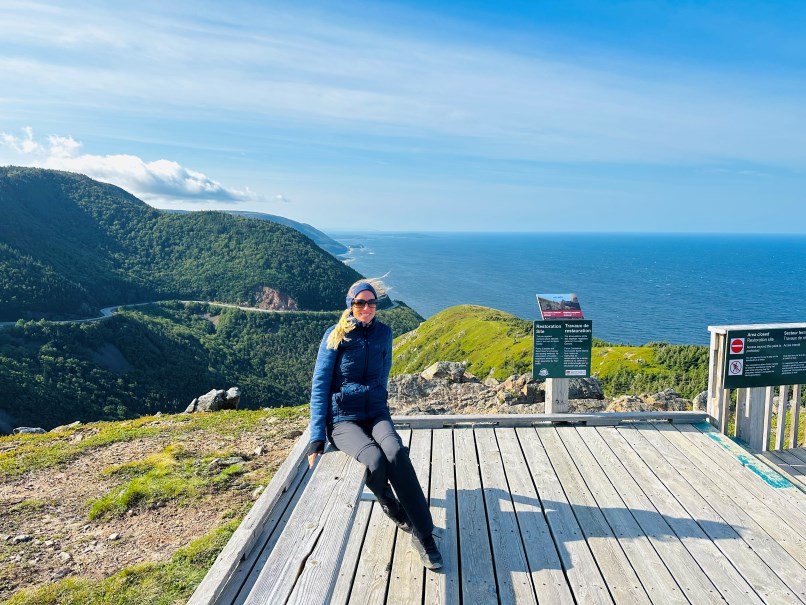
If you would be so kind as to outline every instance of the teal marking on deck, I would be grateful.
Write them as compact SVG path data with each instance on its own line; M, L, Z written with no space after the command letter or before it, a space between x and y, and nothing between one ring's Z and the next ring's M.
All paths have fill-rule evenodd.
M735 456L740 463L749 470L757 475L769 485L774 488L782 488L795 487L793 483L777 472L765 466L758 466L754 457L743 453L736 453L737 448L733 439L725 436L717 431L707 422L704 422L693 425L710 438L716 442L724 449Z

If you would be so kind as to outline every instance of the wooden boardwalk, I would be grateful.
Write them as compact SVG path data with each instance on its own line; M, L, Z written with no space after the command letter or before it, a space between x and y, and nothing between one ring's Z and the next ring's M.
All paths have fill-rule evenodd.
M574 424L531 417L452 418L405 419L399 432L409 444L413 463L430 502L445 567L436 573L424 569L410 543L410 537L397 530L363 486L363 469L341 452L326 452L312 472L303 465L305 434L192 598L190 604L318 603L439 604L550 603L806 603L806 487L776 472L768 460L758 458L692 415L674 416L675 422L633 422L617 424L629 415L575 416ZM803 478L803 449L785 455L790 475Z

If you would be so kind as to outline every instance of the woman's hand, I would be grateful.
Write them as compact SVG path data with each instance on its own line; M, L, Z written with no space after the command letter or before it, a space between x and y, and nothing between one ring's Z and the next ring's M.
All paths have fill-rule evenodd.
M321 455L324 451L324 441L320 440L316 440L309 443L307 454L309 469L313 467L316 461L317 457Z

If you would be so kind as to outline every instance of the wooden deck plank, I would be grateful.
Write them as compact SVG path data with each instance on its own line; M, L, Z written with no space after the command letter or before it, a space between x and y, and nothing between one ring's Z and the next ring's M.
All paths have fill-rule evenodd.
M645 425L632 429L622 428L629 440L634 436L629 434L631 430L651 444L669 462L685 481L686 485L682 486L671 477L664 477L665 484L675 483L674 494L696 519L765 602L795 603L801 600L796 594L799 590L793 591L776 572L790 568L795 561L757 525L753 519L727 495L722 487L725 477L716 473L706 473L698 467L677 448L653 425Z
M513 505L507 484L503 463L493 428L476 428L474 432L479 457L489 532L500 602L505 604L538 603L533 587Z
M636 520L612 484L606 472L617 473L616 463L606 470L605 465L609 458L597 459L586 445L576 427L563 427L557 429L559 434L599 508L638 576L643 586L653 603L688 603L688 599L653 546L643 528ZM597 435L594 427L587 427L592 430L591 439ZM609 460L616 462L611 456Z
M394 550L396 537L396 527L390 518L386 516L377 502L371 502L372 509L368 526L350 594L349 603L354 605L363 604L369 605L374 604L382 605L386 602L392 556Z
M431 464L430 506L435 527L441 529L441 538L438 543L443 560L443 568L438 572L430 572L426 573L425 603L436 605L458 605L460 601L460 591L458 558L456 496L453 437L451 429L437 429L432 431L432 448L434 453Z
M607 476L610 486L604 485L603 496L608 493L606 507L623 506L639 527L687 599L693 603L711 603L724 602L723 598L693 557L626 468L623 460L613 452L595 427L579 427L576 432L588 448L593 462L598 464ZM594 490L595 496L601 507L603 502L598 493ZM625 527L627 531L638 532L637 528ZM577 459L582 466L587 465L583 459Z
M551 533L568 580L568 583L577 603L610 604L614 602L584 536L582 529L573 513L560 481L555 473L548 455L533 428L517 428L516 432L544 511Z
M801 462L799 458L793 456L786 451L778 451L774 452L760 452L755 455L783 475L797 486L806 493L806 463Z
M359 559L361 555L373 507L373 502L368 500L359 500L358 508L340 566L333 593L331 597L330 605L347 605L355 577Z
M725 472L719 474L720 484L725 488L725 492L770 539L784 548L801 565L806 589L806 515L791 504L793 494L783 495L783 491L793 492L796 497L806 501L801 491L776 472L765 468L765 480L761 479L758 469L761 465L752 455L744 454L747 464L743 464L723 449L715 446L714 440L698 438L702 433L691 427L694 433L680 432L672 427L660 427L659 430L693 462L703 468L709 463L719 465Z
M414 429L438 429L450 427L465 427L478 424L500 428L509 427L509 428L560 423L564 424L613 425L628 421L664 421L686 423L704 422L709 419L705 411L670 411L666 412L606 412L584 413L531 414L440 415L396 416L392 418L396 425Z
M670 426L665 427L688 437L689 441L697 447L692 451L695 456L697 452L704 452L698 459L711 459L710 464L715 464L729 475L736 478L746 489L748 497L759 499L774 513L783 508L793 515L797 521L794 531L806 540L806 499L801 491L776 471L770 470L764 465L759 465L754 453L748 451L729 438L716 432L707 423L695 426L689 425L679 432ZM699 434L705 434L709 439L700 439Z
M806 463L806 447L796 447L798 448L793 448L786 450L789 453L794 456L795 456L805 463Z
M221 595L227 587L231 578L244 558L249 555L259 538L267 519L292 482L304 458L309 438L309 431L307 427L302 435L298 438L289 454L278 469L270 484L244 518L188 601L188 605L211 605L218 602Z
M653 456L644 460L614 427L601 427L596 430L610 449L621 462L633 481L621 480L616 484L631 509L648 510L646 506L627 498L637 487L640 491L639 499L646 497L686 548L691 556L679 555L682 564L700 568L715 587L710 591L698 581L694 582L685 581L686 586L701 586L697 601L712 602L714 598L713 591L717 590L725 601L733 605L747 605L764 603L753 589L712 541L698 523L677 500L656 473L656 469L668 463L653 449ZM676 568L673 572L680 578L686 577Z
M388 594L388 603L403 603L408 604L421 603L423 597L425 570L419 557L411 542L410 536L399 535L395 545ZM411 460L421 486L426 497L429 493L431 454L431 430L417 430L412 432L410 451Z
M245 558L236 570L226 589L220 597L220 602L236 605L242 605L247 598L272 550L282 533L311 476L307 463L299 464L297 476L298 482L292 483L289 488L273 508L264 525L264 529L253 550L249 557Z
M565 447L556 427L536 427L535 430L543 445L566 494L573 513L576 517L610 591L617 603L647 603L651 602L638 576L616 538Z
M250 605L285 602L291 596L299 577L310 567L324 569L324 565L314 565L314 561L325 560L330 561L330 552L341 552L364 480L364 468L356 461L341 452L329 452L321 456L314 470L314 474L282 535L266 562L245 604ZM307 577L317 576L318 585L308 585L309 590L318 592L325 585L328 595L332 586L330 580L322 581L315 572ZM327 571L335 577L336 563ZM312 565L307 565L310 557Z
M355 580L349 601L354 604L385 603L387 594L393 554L396 540L398 539L396 526L385 514L378 503L375 495L365 486L362 498L372 504L372 510L368 525L367 535L364 542L365 547L361 552L355 572ZM397 431L404 446L409 448L412 430L404 429Z
M462 602L483 605L492 605L498 602L491 547L489 541L481 479L473 429L467 428L453 429L456 472L457 508L459 544L460 578Z
M573 603L573 597L562 567L561 562L525 459L514 428L504 428L495 430L520 533L520 538L525 548L529 571L537 598L539 603Z

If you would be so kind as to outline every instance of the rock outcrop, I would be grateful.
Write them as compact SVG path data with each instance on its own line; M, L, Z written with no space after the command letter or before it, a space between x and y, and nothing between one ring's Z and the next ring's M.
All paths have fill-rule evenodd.
M238 387L232 387L226 391L213 389L204 395L193 400L186 409L184 413L221 411L227 409L237 409L240 398L240 391Z
M503 381L488 377L484 382L466 371L463 364L455 362L437 362L419 374L402 374L389 379L389 404L393 414L403 415L426 414L521 413L542 413L544 409L545 393L543 383L533 379L530 374L514 375ZM600 409L604 408L602 402L604 395L596 378L570 379L569 397L578 399L583 398L597 403Z

